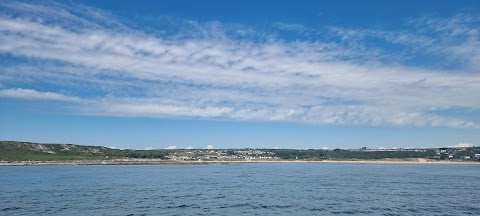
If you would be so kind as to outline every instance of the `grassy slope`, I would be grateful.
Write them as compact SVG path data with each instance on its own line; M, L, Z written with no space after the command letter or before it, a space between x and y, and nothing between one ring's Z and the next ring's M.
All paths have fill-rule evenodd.
M81 160L123 158L127 157L134 158L165 158L167 152L160 150L153 150L149 151L141 150L124 150L114 149L98 146L86 146L67 144L42 144L25 142L5 141L0 141L0 160L9 161L36 160L42 161L51 160Z

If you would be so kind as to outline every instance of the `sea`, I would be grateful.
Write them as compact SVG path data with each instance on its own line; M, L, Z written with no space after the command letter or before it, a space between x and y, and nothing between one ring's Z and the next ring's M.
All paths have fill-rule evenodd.
M289 163L246 163L242 164L172 165L141 165L53 166L0 166L0 215L480 215L480 165L408 164Z

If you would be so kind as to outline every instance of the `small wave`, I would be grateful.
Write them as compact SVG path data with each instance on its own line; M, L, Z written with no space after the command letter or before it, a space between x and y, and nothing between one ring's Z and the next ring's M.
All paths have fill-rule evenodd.
M3 208L2 211L10 211L23 209L19 207L6 207L8 208Z
M311 208L308 210L316 212L319 211L326 211L326 209L324 208L315 207Z
M200 206L198 205L192 205L180 204L182 205L168 206L163 208L172 209L177 209L192 208L200 208Z
M329 213L334 214L344 214L348 215L365 214L371 214L374 212L370 211L354 210L346 210L344 211L334 211Z
M294 207L291 205L269 205L261 204L257 205L248 203L238 203L240 204L225 205L218 207L221 208L245 208L243 207L254 209L286 209Z

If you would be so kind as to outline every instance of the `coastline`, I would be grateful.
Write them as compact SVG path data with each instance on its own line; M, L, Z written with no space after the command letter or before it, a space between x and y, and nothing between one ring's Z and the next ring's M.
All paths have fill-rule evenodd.
M453 165L457 164L468 165L480 165L480 162L458 161L437 161L418 158L420 159L408 160L400 160L396 159L388 160L387 159L381 160L320 160L316 161L308 160L240 160L224 161L220 160L212 161L177 161L167 160L145 159L127 159L105 160L72 160L50 161L0 161L0 166L62 166L85 165L196 165L219 164L231 164L254 163L330 163L370 164L436 164Z

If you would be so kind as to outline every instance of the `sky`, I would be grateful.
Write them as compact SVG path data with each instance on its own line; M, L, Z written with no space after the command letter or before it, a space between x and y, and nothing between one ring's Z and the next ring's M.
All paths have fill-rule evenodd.
M331 1L179 1L74 0L70 1L0 1L0 139L49 143L69 143L139 149L162 148L359 148L412 148L480 145L480 2L473 0L448 1L440 0L407 1L353 0Z

